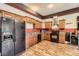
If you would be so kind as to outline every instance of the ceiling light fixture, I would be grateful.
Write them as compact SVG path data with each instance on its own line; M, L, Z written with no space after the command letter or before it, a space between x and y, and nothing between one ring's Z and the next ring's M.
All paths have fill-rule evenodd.
M51 9L54 5L53 4L49 4L48 7L49 8Z
M38 9L38 8L34 6L35 7L30 8L34 11L37 11Z

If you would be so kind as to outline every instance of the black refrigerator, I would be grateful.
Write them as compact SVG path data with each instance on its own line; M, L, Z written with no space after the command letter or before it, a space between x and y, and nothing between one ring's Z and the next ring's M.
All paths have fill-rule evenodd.
M24 50L25 50L25 31L24 33L25 29L25 22L21 23L23 22L16 22L13 20L8 18L2 17L0 17L0 55L3 56L12 56L16 55Z

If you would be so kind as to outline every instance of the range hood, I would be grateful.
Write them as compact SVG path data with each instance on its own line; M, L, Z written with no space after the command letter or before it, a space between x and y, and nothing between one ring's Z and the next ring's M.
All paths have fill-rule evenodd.
M58 29L58 25L57 21L58 19L56 15L54 18L53 16L53 22L52 29L57 30Z

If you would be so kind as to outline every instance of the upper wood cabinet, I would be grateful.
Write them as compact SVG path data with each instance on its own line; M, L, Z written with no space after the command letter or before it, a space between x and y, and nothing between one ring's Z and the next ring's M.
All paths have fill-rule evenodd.
M45 22L45 28L47 29L51 29L52 27L52 22Z
M25 21L23 16L14 15L16 16L14 18L17 22L17 20L21 22L24 22Z
M41 28L41 23L39 22L34 23L36 24L35 27L36 28Z
M41 22L31 18L27 17L26 18L26 22L35 24L35 28L41 28Z
M59 20L59 29L64 29L65 27L65 20Z
M41 22L30 17L25 16L21 16L16 14L11 13L6 11L0 10L0 16L7 18L9 18L13 20L18 21L16 20L23 22L25 21L26 22L35 24L35 28L41 28Z
M4 11L2 11L2 17L4 17L14 19L14 14Z
M18 20L22 22L23 21L24 22L25 21L24 18L26 17L18 15L5 11L1 10L0 16L7 18L10 18L12 20Z

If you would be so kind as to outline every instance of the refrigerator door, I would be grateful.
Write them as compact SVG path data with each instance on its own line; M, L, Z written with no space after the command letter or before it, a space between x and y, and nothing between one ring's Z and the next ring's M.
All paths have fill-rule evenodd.
M16 37L15 46L15 52L16 54L25 50L25 31L24 33L25 27L25 23L23 23L19 21L17 22L15 22L15 33Z
M13 43L14 37L14 21L7 18L2 18L2 56L13 56L14 54L14 41Z
M2 26L1 22L2 24L1 20L1 16L0 19L0 57L1 55L1 26L2 28L1 24Z

